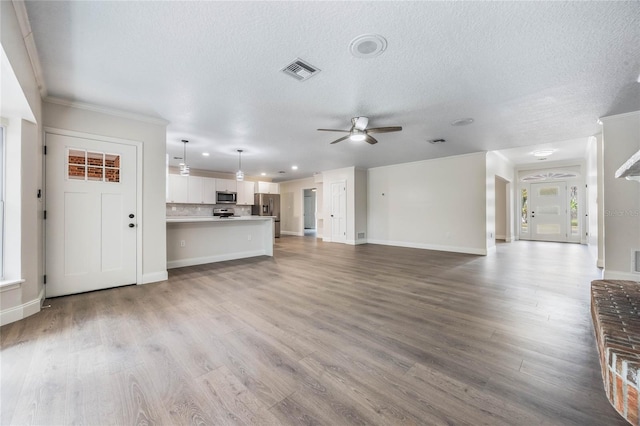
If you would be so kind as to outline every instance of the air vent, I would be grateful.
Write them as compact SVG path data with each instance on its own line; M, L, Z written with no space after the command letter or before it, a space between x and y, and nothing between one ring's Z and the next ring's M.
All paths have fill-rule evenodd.
M432 139L427 141L432 144L437 144L444 143L447 141L444 139Z
M289 75L298 80L303 81L309 79L321 70L313 66L298 58L281 70L281 71L288 75Z

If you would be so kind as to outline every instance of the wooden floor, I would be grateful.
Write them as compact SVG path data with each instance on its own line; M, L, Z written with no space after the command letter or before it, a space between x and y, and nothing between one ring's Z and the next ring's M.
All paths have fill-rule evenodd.
M276 245L275 256L170 270L169 282L114 289L48 300L52 306L36 315L1 328L1 421L3 425L120 424L218 424L314 424L539 425L626 425L610 405L604 394L589 311L589 282L599 275L584 245L525 242L498 245L497 254L486 257L374 245L352 246L319 242L309 237L282 237Z

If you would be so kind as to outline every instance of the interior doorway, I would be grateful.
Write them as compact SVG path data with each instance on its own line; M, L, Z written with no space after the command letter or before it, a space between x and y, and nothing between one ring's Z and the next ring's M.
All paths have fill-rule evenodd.
M316 236L317 230L317 190L314 188L310 189L304 189L304 236Z

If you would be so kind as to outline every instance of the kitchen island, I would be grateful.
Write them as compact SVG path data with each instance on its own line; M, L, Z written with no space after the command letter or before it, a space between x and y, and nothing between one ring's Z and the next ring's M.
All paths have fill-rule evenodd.
M167 217L167 269L266 255L273 256L274 233L274 225L273 218L268 216L244 216L225 218L216 217L181 216L177 217Z

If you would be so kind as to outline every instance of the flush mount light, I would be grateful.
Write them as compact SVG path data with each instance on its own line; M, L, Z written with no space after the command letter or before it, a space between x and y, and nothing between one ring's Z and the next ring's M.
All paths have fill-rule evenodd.
M538 150L533 152L533 156L538 157L546 157L553 154L556 151L552 149L547 149L545 150Z
M208 152L204 152L203 151L202 156L208 157L210 154Z
M294 165L290 168L293 170L297 170L298 168L298 166Z
M387 46L387 42L385 38L377 34L364 34L355 38L350 42L349 49L351 53L354 57L364 59L376 57L385 51Z
M463 118L452 121L450 124L453 126L463 126L471 124L475 121L474 120L473 118Z
M262 171L261 176L266 176L266 174L267 173L263 172Z

